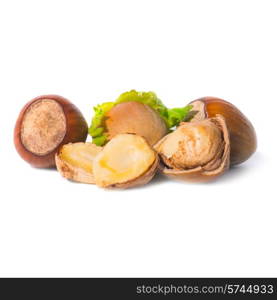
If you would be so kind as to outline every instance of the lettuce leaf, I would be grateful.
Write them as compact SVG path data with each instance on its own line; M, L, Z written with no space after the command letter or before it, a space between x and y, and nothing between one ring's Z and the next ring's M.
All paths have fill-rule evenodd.
M182 121L183 121L193 106L187 106L179 108L168 109L156 95L154 92L139 92L132 90L122 94L117 98L115 102L105 102L94 107L94 115L89 129L89 133L93 139L93 143L100 146L105 144L108 138L105 132L105 125L104 127L105 117L106 113L115 106L120 103L134 101L139 102L145 104L149 106L158 113L165 122L168 128L171 129L176 126Z
M167 119L167 124L169 129L170 129L176 126L185 119L192 108L192 107L193 106L189 105L181 108L176 108L168 109L167 114L168 112Z

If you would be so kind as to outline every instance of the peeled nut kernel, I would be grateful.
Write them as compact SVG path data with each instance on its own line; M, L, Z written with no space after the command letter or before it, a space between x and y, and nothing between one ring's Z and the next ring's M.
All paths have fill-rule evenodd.
M252 124L242 112L236 107L232 104L224 100L218 98L212 97L206 97L195 100L190 103L193 107L191 111L193 115L191 122L202 120L206 118L210 118L214 117L218 114L222 115L226 122L229 131L230 139L230 165L236 165L242 163L248 159L256 150L257 146L257 140L255 130Z
M155 173L158 165L158 157L156 153L149 145L143 137L132 134L120 134L117 135L103 147L103 149L95 158L93 162L93 168L96 184L101 187L112 187L127 188L145 184L151 180Z
M66 178L71 180L83 183L95 184L95 181L93 172L93 168L92 164L97 154L101 152L102 148L91 143L70 143L65 145L64 145L56 155L55 157L56 163L57 168L61 175Z
M33 166L35 167L46 168L55 167L55 154L61 146L70 142L82 142L86 141L88 129L87 124L83 116L76 106L66 99L57 95L44 95L35 98L26 104L21 111L18 117L14 131L14 143L17 151L22 158Z
M179 179L191 181L206 181L211 180L223 174L229 167L230 147L229 140L229 136L225 121L223 117L219 115L215 116L217 117L189 123L183 123L173 132L164 137L161 141L157 143L154 147L159 154L161 160L160 169L165 175Z
M107 114L105 124L107 131L109 140L118 134L125 133L133 133L141 136L145 138L150 145L153 145L159 141L162 137L168 133L167 127L163 119L149 106L139 102L131 101L133 102L125 102L118 104L110 110Z
M162 151L163 157L169 167L180 169L189 169L206 164L213 159L215 155L219 152L222 147L222 138L220 129L210 120L207 119L202 122L188 123L184 123L175 131L167 136L166 142L160 144L159 151Z

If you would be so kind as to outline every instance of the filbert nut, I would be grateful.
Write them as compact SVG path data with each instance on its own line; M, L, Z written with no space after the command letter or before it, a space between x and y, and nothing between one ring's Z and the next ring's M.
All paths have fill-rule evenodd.
M46 168L55 167L55 154L62 145L72 142L82 142L86 141L88 129L87 124L83 116L76 106L66 99L57 95L45 95L34 98L26 104L21 111L18 117L14 131L14 143L17 151L22 158L34 167Z
M196 182L207 181L214 179L223 174L229 167L230 150L229 135L225 120L222 116L217 115L213 118L205 119L200 121L190 122L183 122L177 129L160 140L154 147L159 154L160 158L160 163L159 167L163 174L178 179Z
M87 142L88 143L77 142L79 143L70 143L62 146L58 152L57 152L55 157L57 169L62 176L70 180L82 183L95 184L95 181L93 169L93 161L98 153L100 153L103 148L95 145L95 144Z
M147 105L139 102L131 101L129 102L124 102L116 105L107 113L105 122L105 126L109 140L118 134L125 133L133 133L144 137L150 145L154 145L156 143L164 136L168 133L167 127L164 121L157 112Z
M118 134L108 142L94 159L92 163L92 167L96 184L101 187L110 188L127 188L147 184L153 177L157 170L159 160L156 151L153 150L146 140L146 139L138 135L132 134Z
M219 114L223 116L226 122L227 127L229 132L230 140L230 162L231 166L243 163L245 161L256 151L257 145L257 140L255 130L252 124L242 112L235 106L229 102L225 101L225 100L213 97L205 97L193 101L189 104L193 106L191 112L192 116L191 122L202 120L206 118L210 118L214 117Z

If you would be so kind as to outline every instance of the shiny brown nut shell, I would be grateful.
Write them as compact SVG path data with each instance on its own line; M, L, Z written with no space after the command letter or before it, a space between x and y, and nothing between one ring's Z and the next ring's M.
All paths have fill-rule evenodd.
M48 168L55 167L55 154L62 145L72 142L82 142L86 141L88 129L87 124L83 116L77 107L65 98L57 95L42 95L28 102L23 108L18 116L14 131L14 142L16 150L22 158L32 166L42 168Z
M62 146L58 152L56 153L55 158L57 169L61 175L67 179L78 182L82 183L95 184L95 180L92 167L93 160L96 156L103 148L98 146L92 143L80 143L73 143L67 144Z
M257 139L254 127L244 114L235 106L229 102L225 101L225 100L213 97L204 97L199 99L195 100L190 103L193 107L191 112L193 115L192 121L215 117L218 114L222 115L226 122L229 131L230 139L230 164L235 165L240 164L247 160L256 150L257 146Z

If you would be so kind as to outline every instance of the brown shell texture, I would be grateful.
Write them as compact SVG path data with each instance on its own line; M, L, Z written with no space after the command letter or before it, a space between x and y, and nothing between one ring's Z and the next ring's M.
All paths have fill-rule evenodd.
M30 164L35 167L42 168L50 168L55 167L55 155L61 146L70 142L85 142L87 137L88 129L87 123L79 109L72 103L64 97L56 95L43 95L35 98L30 101L24 106L19 115L15 126L14 133L14 141L15 147L18 153L24 160ZM32 153L25 148L21 140L21 129L24 115L30 106L37 101L41 100L43 99L48 99L53 100L60 104L63 110L66 120L66 132L64 137L61 143L52 151L46 155L42 156Z
M195 100L190 103L191 105L195 106L192 110L195 114L191 121L214 117L218 114L222 115L225 119L229 131L230 141L230 166L240 164L249 159L252 154L256 151L257 147L257 140L256 133L254 127L250 121L236 106L229 102L219 98L213 97L204 97L199 99Z

